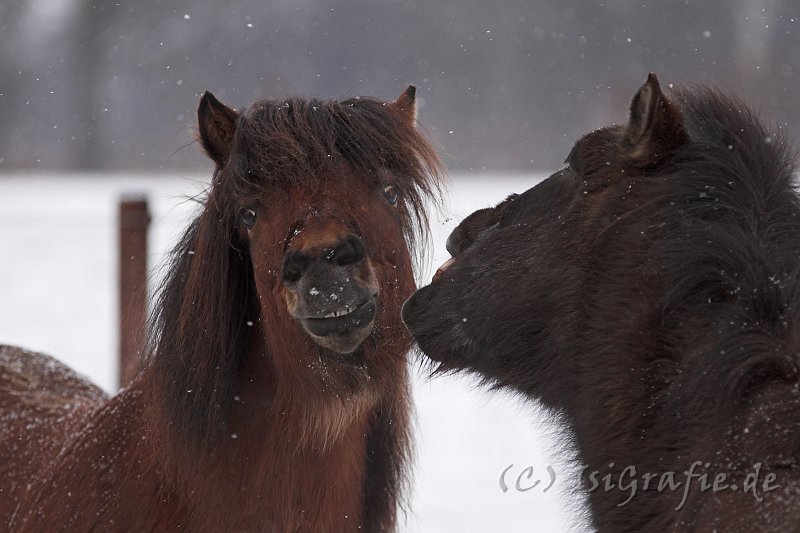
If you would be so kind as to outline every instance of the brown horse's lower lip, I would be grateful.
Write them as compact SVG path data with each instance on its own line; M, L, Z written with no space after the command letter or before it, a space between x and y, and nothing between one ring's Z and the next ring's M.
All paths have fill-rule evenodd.
M374 318L376 314L376 304L373 299L363 304L347 315L331 318L307 318L302 320L305 327L312 334L320 337L350 331L369 324Z

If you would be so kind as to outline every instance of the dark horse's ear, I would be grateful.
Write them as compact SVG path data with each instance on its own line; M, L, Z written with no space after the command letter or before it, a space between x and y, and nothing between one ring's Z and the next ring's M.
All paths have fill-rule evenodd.
M623 139L623 151L629 162L638 167L650 166L664 159L664 157L685 143L687 139L680 112L663 94L656 76L650 72L647 80L631 101L629 121Z
M416 87L413 85L409 85L405 91L391 104L405 116L412 126L416 125L417 114L416 105Z
M219 167L224 166L229 157L237 120L239 115L216 99L210 92L206 91L202 97L198 109L198 120L199 136L203 147L210 158L214 160Z

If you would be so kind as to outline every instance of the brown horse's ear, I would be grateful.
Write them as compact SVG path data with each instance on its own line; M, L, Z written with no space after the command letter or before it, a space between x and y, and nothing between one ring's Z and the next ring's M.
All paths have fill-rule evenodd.
M650 72L647 80L631 101L629 122L623 138L623 151L629 162L638 167L650 166L664 159L664 157L685 143L687 139L680 112L663 94L656 75Z
M227 161L230 154L233 138L236 128L236 122L239 115L216 99L210 92L206 91L202 97L198 109L198 119L199 137L203 147L210 158L216 162L221 168Z
M412 126L416 125L417 114L416 105L416 87L413 85L409 85L407 89L391 104L405 116Z

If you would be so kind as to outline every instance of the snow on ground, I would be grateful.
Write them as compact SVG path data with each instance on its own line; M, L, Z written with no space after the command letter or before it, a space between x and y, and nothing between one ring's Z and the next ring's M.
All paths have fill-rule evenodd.
M149 259L154 279L159 279L157 268L186 225L196 205L191 198L203 190L206 182L198 176L86 175L56 176L23 174L0 176L0 343L13 344L54 355L111 393L116 389L117 355L117 202L123 193L147 192L152 218ZM570 494L576 485L567 468L568 457L555 446L557 431L535 405L522 403L507 395L479 389L468 376L428 379L419 371L414 383L417 418L415 441L417 453L409 514L402 529L408 533L561 532L585 530L580 520L582 501ZM426 284L433 269L448 258L443 245L450 230L470 211L496 203L512 192L520 192L534 185L541 177L485 175L454 176L445 210L432 218L432 245L426 270L418 278ZM519 477L523 490L541 479L540 485L524 492L514 488ZM502 491L499 477L512 465L506 474L507 492Z

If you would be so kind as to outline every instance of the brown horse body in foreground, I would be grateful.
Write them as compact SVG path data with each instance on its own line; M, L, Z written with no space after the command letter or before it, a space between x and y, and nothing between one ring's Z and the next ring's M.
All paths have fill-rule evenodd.
M0 518L10 531L214 531L329 532L392 530L405 478L410 403L405 355L411 343L399 319L400 304L415 290L410 251L415 227L425 220L424 201L437 189L440 167L436 156L415 128L414 87L390 104L363 97L339 102L297 100L258 102L239 115L205 93L199 111L200 140L217 167L203 208L175 249L156 309L147 357L136 379L111 399L50 358L9 347L0 348Z
M779 135L766 129L741 102L709 89L677 89L667 98L653 75L632 100L629 124L600 129L584 136L570 152L567 167L526 192L469 216L452 232L447 245L453 257L432 284L416 292L403 308L403 317L423 351L445 370L477 372L486 382L538 400L560 415L574 437L594 525L599 532L800 533L800 198L795 187L796 159Z

